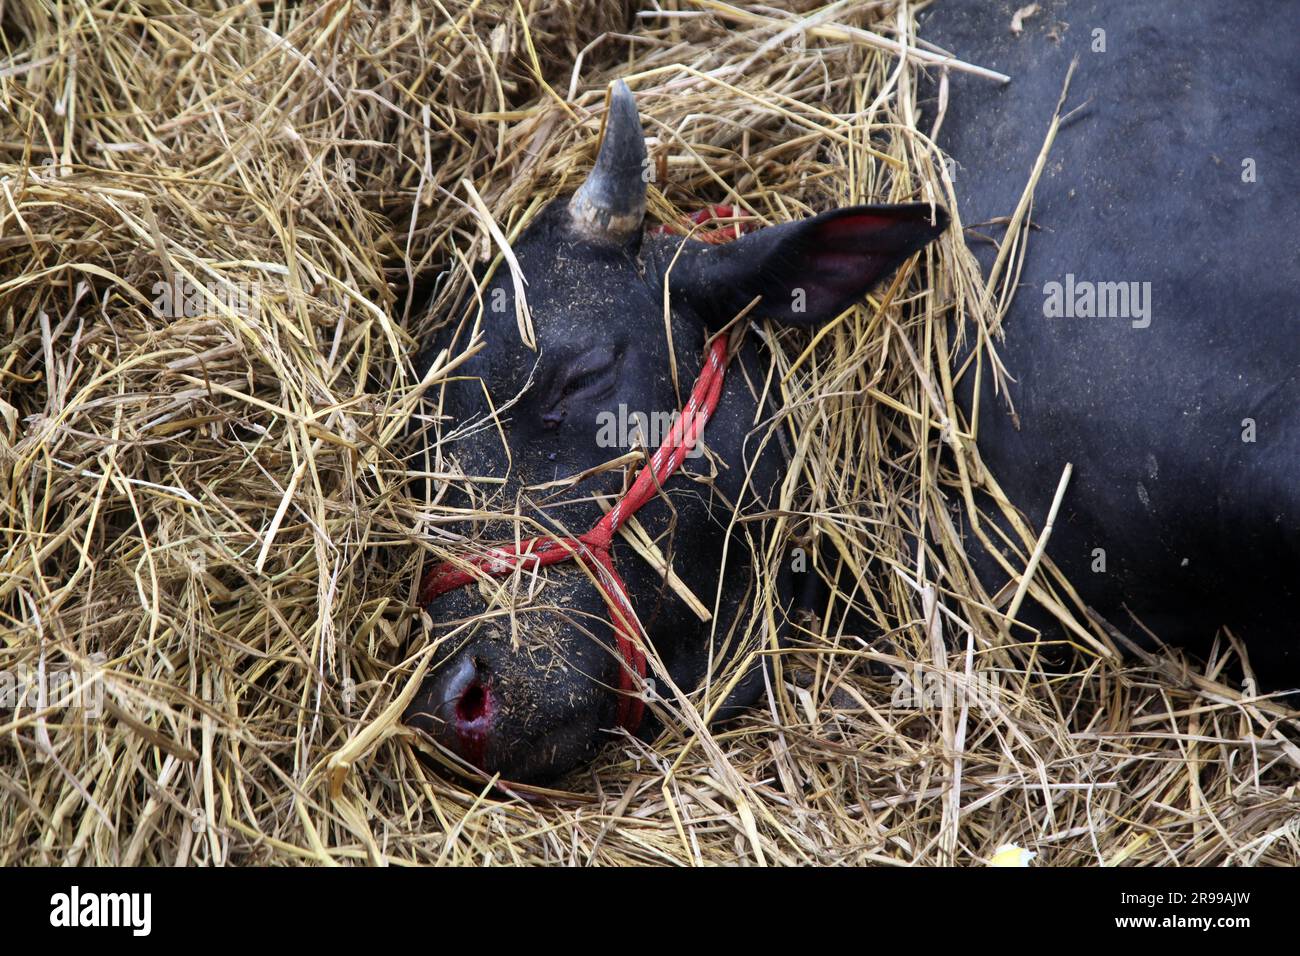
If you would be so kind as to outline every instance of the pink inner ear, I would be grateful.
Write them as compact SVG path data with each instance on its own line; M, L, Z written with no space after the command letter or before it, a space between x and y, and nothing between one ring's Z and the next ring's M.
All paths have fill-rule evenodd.
M831 241L854 238L864 233L886 229L908 220L902 218L868 214L860 214L836 218L818 225L817 233L820 237Z
M873 281L880 267L879 257L873 254L848 252L826 249L812 254L807 262L808 268L804 282L795 284L804 287L808 297L806 307L811 312L834 312L845 296L860 295ZM830 240L832 246L836 240Z

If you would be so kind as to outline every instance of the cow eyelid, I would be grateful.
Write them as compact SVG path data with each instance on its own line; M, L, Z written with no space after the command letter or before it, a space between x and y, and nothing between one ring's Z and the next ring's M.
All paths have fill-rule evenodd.
M570 396L582 390L598 381L605 375L607 370L602 370L596 372L586 373L568 381L564 386L561 393L565 397Z
M623 351L622 347L617 347L612 354L611 360L597 368L580 374L566 381L561 390L561 397L569 397L600 382L616 370L623 356Z

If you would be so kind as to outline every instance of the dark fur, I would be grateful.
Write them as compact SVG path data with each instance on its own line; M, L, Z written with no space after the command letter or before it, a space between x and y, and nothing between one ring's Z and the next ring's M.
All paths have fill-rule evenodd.
M1300 632L1300 242L1300 60L1294 28L1300 21L1300 2L1275 3L1253 14L1221 2L1044 1L1018 37L1007 29L1018 3L949 0L922 19L921 34L968 60L1014 76L1007 87L956 75L940 143L958 162L956 184L967 226L1012 213L1037 155L1072 58L1080 57L1067 108L1088 104L1060 131L1035 195L1027 259L999 352L1017 382L1012 389L1020 427L989 390L981 398L980 451L1010 498L1041 528L1064 463L1073 462L1074 477L1047 551L1091 606L1136 636L1126 605L1165 639L1205 649L1221 623L1232 625L1248 642L1257 672L1268 684L1295 686ZM1152 324L1140 330L1121 318L1045 318L1043 284L1069 274L1094 281L1151 281ZM984 579L992 594L1007 576L983 554ZM1256 161L1258 181L1241 181L1245 156ZM1093 29L1105 29L1107 53L1092 52ZM1242 442L1243 419L1257 422L1257 442ZM1106 550L1107 572L1092 572L1096 547ZM975 244L986 263L993 251Z

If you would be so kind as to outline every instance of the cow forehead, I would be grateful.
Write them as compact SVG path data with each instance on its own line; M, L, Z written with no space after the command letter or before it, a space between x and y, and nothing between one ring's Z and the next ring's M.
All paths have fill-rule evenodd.
M513 248L524 279L524 295L539 344L555 346L567 342L586 347L604 341L634 343L643 336L662 329L662 302L658 278L652 263L630 251L595 248L543 222L529 229ZM509 269L503 263L496 273L484 301L489 321L499 334L491 337L507 343L517 323L514 301L515 283ZM519 342L518 332L513 332L514 342Z
M587 338L633 333L652 321L657 311L655 298L631 257L609 257L593 258L582 255L582 250L561 249L520 263L527 282L525 296L537 323L566 330L571 327L574 334Z

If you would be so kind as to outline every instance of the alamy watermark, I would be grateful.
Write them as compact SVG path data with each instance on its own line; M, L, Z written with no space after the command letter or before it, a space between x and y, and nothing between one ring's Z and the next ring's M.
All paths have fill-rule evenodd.
M104 685L99 669L107 659L105 655L97 652L89 657L94 668L30 668L22 663L11 669L0 669L0 713L12 713L21 710L32 712L52 708L82 707L87 718L96 719L102 716L104 704Z
M85 927L130 929L135 937L150 936L152 897L150 892L104 892L82 891L78 885L72 885L68 892L55 893L50 899L50 926L57 928L78 928Z
M620 403L616 411L605 410L598 413L596 417L597 434L596 441L598 447L606 449L629 449L640 446L657 450L669 435L681 415L676 411L647 413L629 410L626 404ZM686 453L686 458L699 458L703 453L703 445L697 442ZM683 423L684 433L689 430L692 423L692 416L687 414Z
M213 288L197 285L184 276L177 275L172 282L158 281L152 287L153 307L156 317L174 319L195 317L221 311L222 307L239 316L250 316L260 297L261 283L253 281L227 281L219 283Z
M1145 330L1151 323L1151 282L1126 281L1096 282L1089 280L1077 280L1073 273L1067 273L1063 282L1052 280L1043 285L1043 315L1049 318L1112 318L1129 319L1133 328Z
M908 672L893 671L891 675L892 690L890 703L893 708L913 710L932 710L942 707L945 688L957 707L968 701L979 706L995 704L1001 692L997 672L982 670L970 674L919 668Z

